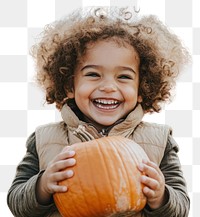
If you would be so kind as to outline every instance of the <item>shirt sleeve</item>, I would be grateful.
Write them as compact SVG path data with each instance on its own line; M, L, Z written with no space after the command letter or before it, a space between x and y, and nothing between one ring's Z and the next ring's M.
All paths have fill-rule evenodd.
M160 166L160 168L164 175L165 179L165 186L166 192L168 195L168 200L166 204L160 208L155 210L151 210L146 207L144 211L145 216L150 217L185 217L189 216L190 202L187 191L186 182L183 176L183 172L182 171L180 162L177 153L179 149L177 144L170 134L167 144L163 159L162 160Z
M19 164L17 168L15 177L11 186L8 192L7 199L8 206L15 217L37 217L46 216L56 208L53 202L48 205L41 205L37 202L36 195L36 184L38 179L41 175L43 171L39 171L39 162L35 144L36 142L35 133L33 133L28 139L26 144L27 148L26 154L22 160Z

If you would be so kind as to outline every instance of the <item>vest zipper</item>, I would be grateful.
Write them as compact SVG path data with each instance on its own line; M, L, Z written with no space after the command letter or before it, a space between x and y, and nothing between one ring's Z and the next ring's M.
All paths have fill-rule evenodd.
M107 128L103 128L100 132L100 135L104 137L108 135L109 130Z

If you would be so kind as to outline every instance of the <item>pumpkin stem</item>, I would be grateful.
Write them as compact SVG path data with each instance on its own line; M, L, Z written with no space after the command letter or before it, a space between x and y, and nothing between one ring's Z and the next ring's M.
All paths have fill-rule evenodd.
M85 126L81 125L77 126L79 127L72 133L75 135L83 142L93 140L95 139L92 135L85 130Z

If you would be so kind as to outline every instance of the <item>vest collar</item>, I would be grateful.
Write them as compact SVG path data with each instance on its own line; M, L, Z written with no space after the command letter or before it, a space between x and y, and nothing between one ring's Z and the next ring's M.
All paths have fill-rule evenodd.
M72 128L76 128L80 125L81 121L79 119L72 110L67 104L64 104L61 110L61 115L63 120L68 126Z
M111 130L109 134L112 135L121 135L123 131L124 132L129 131L133 132L136 127L140 124L144 115L144 112L141 105L139 103L134 110L127 116L125 120L118 124L114 126Z
M144 115L144 112L140 104L138 104L134 110L121 122L112 127L112 128L109 133L110 134L120 134L124 131L130 131L130 129L134 130L140 122L141 122ZM68 126L69 127L75 129L84 124L84 125L87 124L80 120L79 119L67 104L66 104L62 107L61 111L61 115L64 121Z

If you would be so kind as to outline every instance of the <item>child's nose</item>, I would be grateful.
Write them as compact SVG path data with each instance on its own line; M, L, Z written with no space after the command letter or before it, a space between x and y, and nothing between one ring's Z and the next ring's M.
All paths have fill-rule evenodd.
M117 91L117 88L115 84L113 83L103 83L99 88L100 91L109 92L113 92Z

